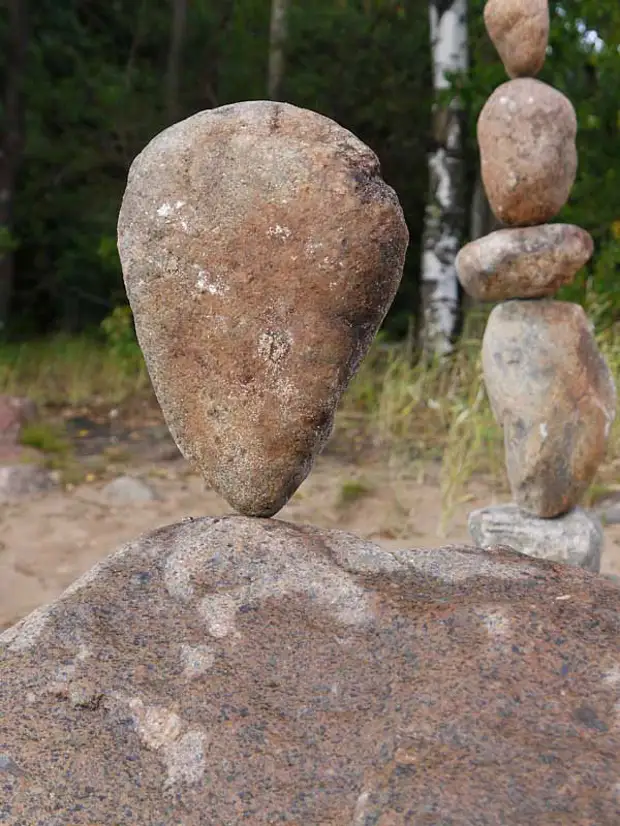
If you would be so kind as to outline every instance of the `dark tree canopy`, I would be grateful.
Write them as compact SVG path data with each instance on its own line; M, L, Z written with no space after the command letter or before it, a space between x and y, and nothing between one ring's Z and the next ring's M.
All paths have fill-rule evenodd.
M116 247L116 221L129 163L151 137L173 120L232 101L265 97L271 0L196 0L190 3L159 0L41 0L26 7L24 0L10 0L14 8L27 15L28 47L16 64L16 15L0 15L3 150L11 123L23 124L17 145L10 213L0 215L0 255L10 256L15 269L8 326L16 334L84 328L99 321L125 300ZM380 155L384 176L401 197L412 237L403 285L388 321L392 333L403 334L416 310L422 224L427 187L426 153L431 141L431 89L428 5L410 0L291 0L282 99L323 112L359 135ZM598 247L596 288L610 292L618 273L620 224L620 173L618 100L620 9L616 0L585 0L554 5L551 53L541 78L567 92L578 112L580 168L572 199L559 218L580 223L594 234ZM472 190L478 173L474 121L487 94L506 77L482 27L482 0L470 2L472 68L469 78L454 78L467 105L469 186ZM15 115L8 104L18 89L21 110ZM573 297L579 298L582 282L573 288Z

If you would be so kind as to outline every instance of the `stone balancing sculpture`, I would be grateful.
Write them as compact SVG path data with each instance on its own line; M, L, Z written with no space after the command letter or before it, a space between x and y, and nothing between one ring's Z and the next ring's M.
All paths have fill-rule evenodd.
M612 376L595 340L592 326L581 306L552 298L558 289L569 282L593 254L591 235L579 227L551 222L568 200L577 170L576 115L571 103L561 92L534 78L544 64L549 32L548 0L488 0L484 12L486 28L511 79L494 90L482 110L477 125L483 182L492 211L506 227L466 245L457 256L457 271L465 291L478 300L499 302L490 315L482 343L483 375L493 412L503 429L508 477L515 504L481 509L470 514L469 527L474 541L486 548L501 542L535 556L548 556L599 571L603 537L599 519L577 506L603 459L616 408L616 392Z
M611 582L573 567L536 560L502 547L387 550L350 534L253 516L274 514L301 481L330 430L335 404L372 338L400 278L408 233L395 194L381 181L375 155L346 130L314 113L270 102L253 102L200 113L158 135L132 166L119 223L119 249L141 346L170 428L183 452L234 507L249 515L188 519L142 536L102 561L60 596L0 635L0 822L5 826L206 826L210 824L319 826L492 826L618 824L620 763L620 592Z

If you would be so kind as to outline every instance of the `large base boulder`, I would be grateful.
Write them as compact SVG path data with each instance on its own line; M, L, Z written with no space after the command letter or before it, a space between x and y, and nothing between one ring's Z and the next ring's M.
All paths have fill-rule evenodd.
M547 824L617 826L620 807L620 590L607 581L579 569L542 562L501 548L485 551L464 547L390 552L346 534L278 522L234 517L189 521L148 534L104 561L50 606L36 612L0 637L0 706L2 713L0 756L0 820L3 824L185 826L283 823L312 826L493 825Z

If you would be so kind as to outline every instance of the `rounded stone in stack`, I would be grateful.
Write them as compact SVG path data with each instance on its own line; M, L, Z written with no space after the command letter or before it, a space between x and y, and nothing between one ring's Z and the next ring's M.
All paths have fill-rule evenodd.
M547 0L487 0L484 11L484 20L489 35L502 60L509 77L534 76L542 69L545 60L550 28L549 10Z
M485 383L495 418L503 426L507 471L513 497L518 506L528 513L545 518L554 517L567 512L576 505L590 484L605 454L607 441L616 410L616 393L612 375L594 339L591 326L583 309L578 305L546 299L533 301L512 300L496 306L490 314L482 345L482 359Z
M493 92L483 108L478 121L477 130L481 161L481 175L491 208L500 222L510 225L530 225L541 224L551 220L567 202L574 182L577 168L576 138L577 122L573 106L561 92L535 79L523 78L504 83Z
M322 115L286 104L254 100L196 114L157 135L133 162L119 217L119 251L139 341L165 419L181 452L234 508L249 516L271 516L279 510L301 484L330 434L337 403L366 352L391 303L400 282L409 235L397 195L382 179L375 154L351 133Z
M563 286L572 282L576 273L591 257L593 250L593 241L588 232L576 226L558 223L531 227L502 229L491 233L468 244L461 249L456 259L457 272L462 285L468 294L480 301L500 301L515 298L540 298L552 295Z

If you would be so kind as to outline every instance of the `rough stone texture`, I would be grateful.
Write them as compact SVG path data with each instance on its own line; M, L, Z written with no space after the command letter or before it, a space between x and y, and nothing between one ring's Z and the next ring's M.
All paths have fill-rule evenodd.
M35 464L0 465L0 503L18 499L51 489L56 485L56 481L52 473Z
M481 160L481 174L490 205L498 220L509 225L542 224L552 219L567 202L575 178L577 167L576 139L577 123L574 107L561 92L537 80L524 78L510 81L498 87L491 95L483 108L478 121L477 129Z
M616 391L611 373L593 338L591 325L581 307L571 303L543 299L535 301L510 301L496 306L490 314L482 345L482 360L485 382L495 417L503 427L508 475L514 500L524 510L540 517L552 517L568 511L576 504L591 482L605 453L607 440L616 410Z
M143 481L129 476L122 476L113 480L104 487L102 491L103 496L110 502L116 504L130 504L153 501L158 498L156 492L147 484Z
M576 226L565 224L550 224L534 227L502 229L480 238L464 246L457 255L456 264L459 278L467 293L480 301L498 301L514 298L536 298L552 295L563 286L572 282L576 273L591 257L593 250L593 241L588 232Z
M32 421L36 416L36 406L33 401L27 398L4 395L0 395L0 455L3 450L13 448L18 444L21 431L24 425Z
M74 826L252 824L423 826L522 826L526 823L617 826L620 803L620 589L602 578L565 565L542 562L501 548L486 552L465 547L389 552L349 535L279 522L233 518L199 520L164 528L120 550L66 592L56 603L35 613L0 637L0 707L3 713L0 755L0 820L8 826Z
M489 35L502 60L508 74L512 77L536 75L543 67L545 60L550 28L549 10L547 0L488 0L484 9L484 20Z
M562 516L552 519L542 519L523 512L514 504L486 507L470 513L468 526L472 538L477 545L483 548L491 548L502 544L530 556L580 567L599 573L604 541L603 529L598 516L579 507Z
M401 277L409 233L396 195L382 180L376 155L352 134L321 115L277 102L250 102L200 113L158 134L132 164L119 219L119 249L137 333L160 404L179 449L234 508L247 514L268 516L278 511L308 474L313 461L330 434L337 402L368 348L394 296Z

